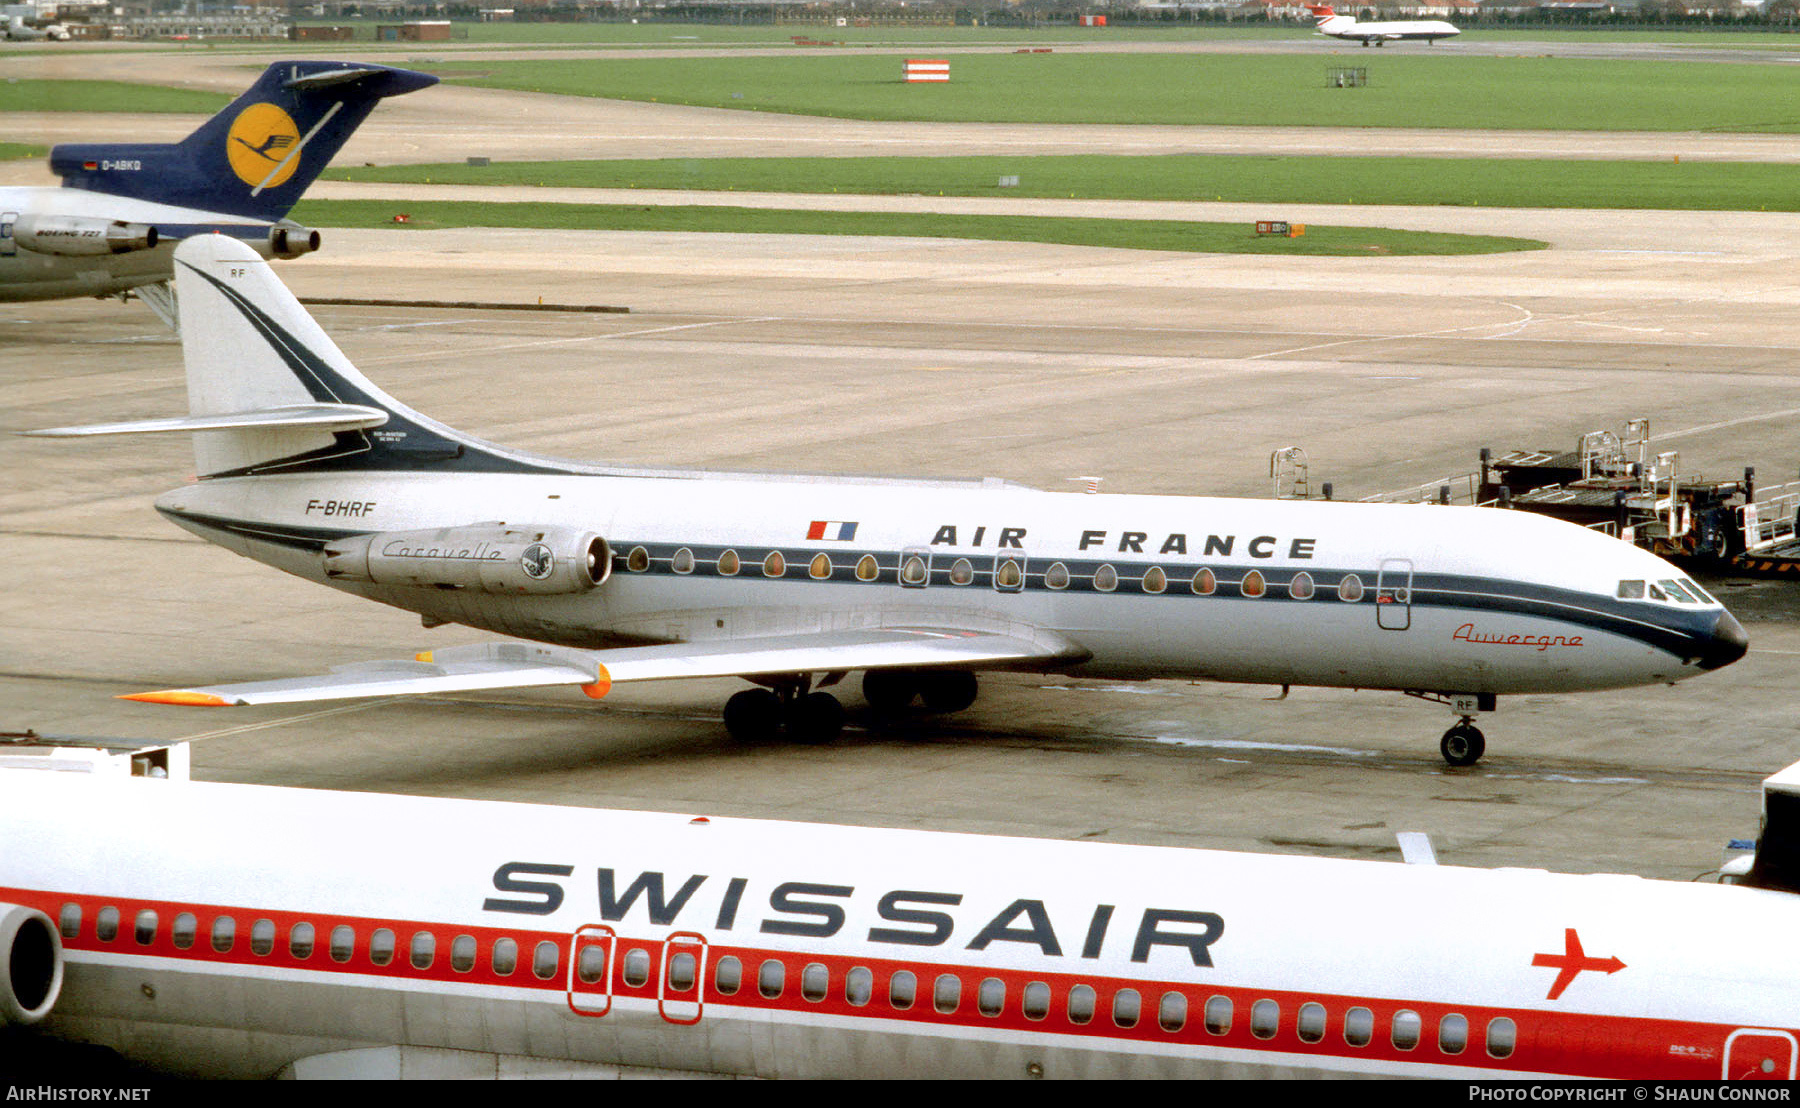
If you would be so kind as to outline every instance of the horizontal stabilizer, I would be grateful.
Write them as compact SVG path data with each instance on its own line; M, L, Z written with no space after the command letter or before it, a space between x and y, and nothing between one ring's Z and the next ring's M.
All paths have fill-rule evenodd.
M281 429L332 432L375 428L387 422L390 414L377 408L345 404L314 404L287 406L250 411L54 428L21 432L28 437L67 437L192 432L218 430Z
M891 627L589 651L511 642L457 647L418 655L414 660L363 663L337 668L327 675L133 694L122 699L193 706L234 706L579 684L591 697L602 697L615 682L669 679L764 675L888 668L995 668L1017 663L1072 664L1085 660L1089 652L1057 636L1034 630L1005 634L948 628Z

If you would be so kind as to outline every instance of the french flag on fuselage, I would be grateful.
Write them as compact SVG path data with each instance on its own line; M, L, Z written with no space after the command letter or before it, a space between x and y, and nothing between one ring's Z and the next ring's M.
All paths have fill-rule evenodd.
M812 521L807 534L807 539L813 541L839 541L846 542L854 540L858 522L825 521Z

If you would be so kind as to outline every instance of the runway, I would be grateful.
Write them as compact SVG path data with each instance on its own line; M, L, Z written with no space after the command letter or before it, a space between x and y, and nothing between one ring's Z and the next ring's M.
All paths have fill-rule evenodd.
M1104 491L1267 495L1269 451L1297 444L1345 499L1469 470L1481 445L1571 447L1580 433L1648 416L1659 449L1680 449L1683 471L1784 481L1800 462L1792 427L1800 416L1800 220L1763 214L1577 213L1427 209L1378 218L1548 239L1550 251L1459 259L1219 257L951 241L491 230L329 232L324 252L277 268L300 296L618 304L628 315L321 306L320 323L377 383L433 417L513 447L584 459L779 470L998 476L1051 488L1101 474ZM1753 650L1740 664L1673 688L1501 701L1480 766L1448 771L1435 752L1448 712L1392 694L1230 686L989 677L976 707L950 720L876 730L852 690L846 737L825 747L732 745L716 715L733 681L622 686L599 705L562 690L284 709L185 710L112 700L124 691L297 674L481 638L309 586L191 539L158 519L149 502L192 472L185 441L75 443L0 438L0 562L13 572L0 604L0 731L193 743L198 778L1344 856L1396 857L1395 831L1429 831L1443 861L1694 878L1717 866L1723 841L1755 833L1760 778L1800 758L1800 631L1790 585L1720 583L1716 591L1747 623ZM75 301L0 306L0 430L166 415L185 410L179 346L141 305Z

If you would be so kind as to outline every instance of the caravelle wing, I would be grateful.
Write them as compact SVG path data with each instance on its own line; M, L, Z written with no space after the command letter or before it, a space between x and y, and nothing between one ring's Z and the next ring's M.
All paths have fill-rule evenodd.
M896 626L590 651L516 642L471 645L417 655L413 661L379 661L339 667L327 675L131 694L123 699L196 706L236 706L577 684L591 697L603 697L616 682L673 679L768 675L891 668L1002 668L1016 663L1077 664L1090 656L1086 650L1054 633L1026 627L1000 632L937 626Z

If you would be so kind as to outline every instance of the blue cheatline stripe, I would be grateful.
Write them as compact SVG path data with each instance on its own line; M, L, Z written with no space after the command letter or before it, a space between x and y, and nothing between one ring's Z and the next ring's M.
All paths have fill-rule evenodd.
M993 587L994 555L971 557L946 554L932 559L927 587L998 597L1022 592L1085 595L1111 593L1147 602L1165 599L1242 600L1239 585L1252 570L1264 576L1266 590L1256 603L1375 605L1374 570L1263 568L1232 564L1170 566L1150 563L1116 563L1093 559L1027 559L1021 589ZM1713 633L1716 609L1685 611L1504 579L1414 573L1411 605L1414 609L1527 616L1560 622L1637 641L1683 659L1697 655ZM608 538L614 550L614 572L630 576L697 576L772 581L898 585L906 552L874 549L823 551L815 547L726 546L715 544L636 543ZM202 528L305 550L318 550L332 540L368 533L362 530L275 525L161 508L166 516ZM1304 571L1315 583L1312 597L1299 600L1290 593L1293 579ZM1151 568L1163 569L1168 581L1162 593L1144 593L1143 583ZM1353 575L1364 585L1359 599L1347 602L1337 596L1339 584ZM1096 588L1095 577L1104 566L1112 566L1119 584L1112 590ZM740 568L736 574L719 574L718 561L728 551L737 554ZM1051 589L1047 571L1060 564L1067 569L1069 585ZM1212 593L1195 591L1194 578L1210 569L1217 585ZM773 554L782 556L780 575L766 576L763 563ZM822 553L829 561L829 573L815 579L812 567ZM954 584L959 561L970 562L967 584ZM874 575L866 580L857 575L864 558L874 559ZM690 554L680 562L691 567L686 573L676 571L678 551Z

